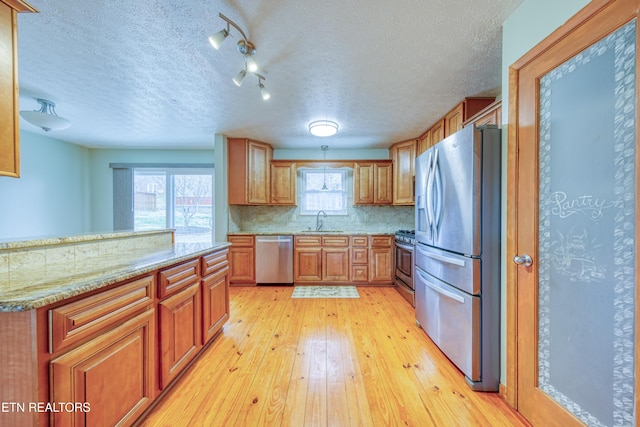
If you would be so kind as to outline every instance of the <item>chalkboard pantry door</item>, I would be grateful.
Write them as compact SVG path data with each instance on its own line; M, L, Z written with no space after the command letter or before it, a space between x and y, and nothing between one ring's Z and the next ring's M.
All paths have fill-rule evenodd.
M535 426L636 426L637 376L637 254L636 245L639 229L636 225L637 147L637 16L640 0L594 1L510 68L508 209L507 326L507 398Z

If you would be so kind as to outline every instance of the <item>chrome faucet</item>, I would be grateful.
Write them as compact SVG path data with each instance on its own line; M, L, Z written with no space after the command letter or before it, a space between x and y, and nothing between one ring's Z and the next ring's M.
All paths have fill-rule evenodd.
M321 219L320 221L320 214L322 213L324 217L327 217L327 215L325 211L324 210L320 210L317 214L316 221L316 231L320 231L321 230L323 223Z

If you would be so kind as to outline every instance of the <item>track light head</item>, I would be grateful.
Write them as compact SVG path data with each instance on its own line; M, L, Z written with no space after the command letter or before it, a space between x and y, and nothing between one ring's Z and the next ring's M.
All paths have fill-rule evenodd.
M246 71L247 70L243 69L235 75L233 79L232 79L235 84L240 87L241 86L246 75Z
M210 43L216 50L220 48L221 45L224 41L229 35L229 33L228 29L223 29L221 30L215 34L210 36L209 37L208 39Z

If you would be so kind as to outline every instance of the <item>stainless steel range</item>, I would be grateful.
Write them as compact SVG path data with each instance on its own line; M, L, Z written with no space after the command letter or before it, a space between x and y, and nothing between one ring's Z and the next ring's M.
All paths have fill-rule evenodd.
M414 297L413 271L414 265L415 230L399 230L395 233L394 254L394 269L395 275L394 282L400 294L413 306L415 306Z

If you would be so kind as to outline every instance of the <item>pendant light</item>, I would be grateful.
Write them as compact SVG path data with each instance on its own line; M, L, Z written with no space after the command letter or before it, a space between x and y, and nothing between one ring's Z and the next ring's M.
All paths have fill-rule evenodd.
M321 191L327 191L329 190L326 183L326 151L328 150L328 146L327 145L323 145L322 144L321 149L323 152L323 158L324 162L323 169L323 185L321 189Z

